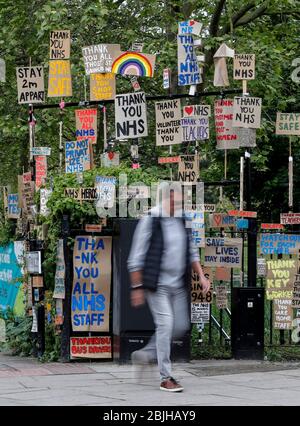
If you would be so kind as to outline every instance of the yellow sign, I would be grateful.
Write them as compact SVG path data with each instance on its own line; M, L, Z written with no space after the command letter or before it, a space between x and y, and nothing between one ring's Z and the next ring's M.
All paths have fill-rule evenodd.
M49 76L48 93L48 97L68 97L72 96L72 86L70 60L49 60Z

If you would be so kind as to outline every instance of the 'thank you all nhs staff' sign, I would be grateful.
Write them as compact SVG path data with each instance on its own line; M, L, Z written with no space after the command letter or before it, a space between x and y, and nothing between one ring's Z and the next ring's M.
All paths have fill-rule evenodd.
M177 35L178 49L178 86L191 85L196 85L201 83L201 77L196 55L194 49L194 41L192 35Z
M112 237L77 236L75 240L73 261L74 267L74 275L72 293L72 325L73 331L98 331L109 332L109 327L110 290L111 278L111 257Z
M116 139L135 138L144 137L148 136L146 105L145 92L139 92L137 93L133 93L117 95L115 99L115 113L116 135Z

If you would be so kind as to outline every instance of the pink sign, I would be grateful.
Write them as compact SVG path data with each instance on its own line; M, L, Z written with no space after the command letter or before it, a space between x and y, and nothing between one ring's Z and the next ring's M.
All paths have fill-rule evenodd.
M35 178L36 190L38 190L44 182L47 176L47 157L45 156L36 156L35 159Z

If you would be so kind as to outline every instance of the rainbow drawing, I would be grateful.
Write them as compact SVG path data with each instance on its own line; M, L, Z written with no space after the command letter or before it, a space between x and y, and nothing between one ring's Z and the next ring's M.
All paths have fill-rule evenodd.
M132 75L144 77L153 77L154 71L155 59L155 55L149 55L137 52L122 52L120 56L116 58L112 65L112 73L124 75Z

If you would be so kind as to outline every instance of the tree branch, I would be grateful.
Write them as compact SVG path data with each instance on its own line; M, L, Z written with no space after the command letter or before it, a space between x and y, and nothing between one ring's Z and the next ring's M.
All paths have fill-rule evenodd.
M264 2L252 13L248 14L237 21L234 26L235 28L239 26L245 25L255 20L259 17L263 16L268 7L269 2L268 0Z
M232 22L233 26L235 25L237 21L243 17L247 12L255 7L255 2L253 1L245 5L237 12L232 16ZM226 24L223 28L219 35L223 35L229 33L230 29L230 24Z
M219 0L211 20L209 32L210 32L210 36L214 37L215 36L217 35L219 26L220 19L223 11L224 5L225 7L226 0Z

